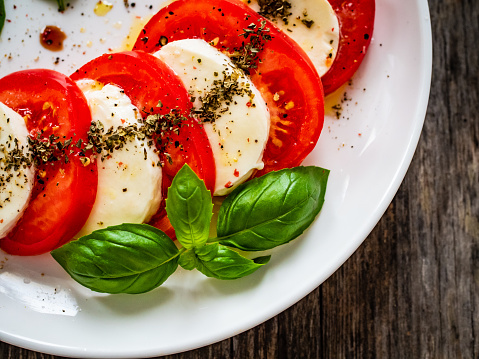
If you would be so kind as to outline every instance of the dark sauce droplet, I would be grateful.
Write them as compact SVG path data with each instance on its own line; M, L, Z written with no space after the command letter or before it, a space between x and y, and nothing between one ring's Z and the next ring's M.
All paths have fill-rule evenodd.
M59 27L55 26L46 26L40 35L40 42L43 47L51 51L59 51L63 49L63 42L67 36Z

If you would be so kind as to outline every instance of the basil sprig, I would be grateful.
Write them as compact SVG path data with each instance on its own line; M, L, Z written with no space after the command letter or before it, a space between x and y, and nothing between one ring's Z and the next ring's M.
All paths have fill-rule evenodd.
M57 0L58 10L59 11L61 12L65 10L66 9L65 5L64 0Z
M187 270L195 269L209 277L225 280L238 279L254 272L269 262L271 256L264 256L248 259L236 250L257 251L270 249L288 242L300 235L312 222L323 205L329 171L318 167L300 167L273 172L238 186L225 200L220 209L217 221L217 238L208 238L213 208L211 194L204 184L186 164L175 177L169 190L166 205L167 214L174 228L179 244L178 248L163 231L144 224L124 224L96 231L53 251L52 256L79 283L95 291L109 293L144 293L160 285L180 266Z
M183 268L188 270L197 269L206 276L221 279L236 279L252 273L263 265L267 263L267 259L256 261L244 257L238 253L224 246L217 244L206 244L208 239L213 207L210 191L207 190L205 185L189 167L185 165L176 175L168 192L166 203L166 210L171 223L175 229L175 233L179 243L187 250L181 254L179 263Z

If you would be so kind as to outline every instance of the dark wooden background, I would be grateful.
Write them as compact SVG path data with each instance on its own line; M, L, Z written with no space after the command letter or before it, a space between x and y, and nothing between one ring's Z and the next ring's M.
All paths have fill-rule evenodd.
M169 359L202 358L468 358L479 358L479 90L479 0L429 0L434 44L434 59L431 95L424 129L411 166L395 198L382 219L361 247L331 278L294 306L261 325L235 337L194 351L165 357ZM54 356L33 352L0 342L0 359L60 359Z

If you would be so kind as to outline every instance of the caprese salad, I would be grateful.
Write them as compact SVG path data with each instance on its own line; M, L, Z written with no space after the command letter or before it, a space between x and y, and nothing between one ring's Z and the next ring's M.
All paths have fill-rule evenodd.
M176 0L161 9L143 28L132 50L102 55L81 67L69 76L45 69L19 71L0 79L0 249L14 255L34 255L51 251L74 239L124 223L148 223L174 238L178 220L168 217L166 199L176 174L186 165L200 178L213 196L226 196L250 179L299 165L315 146L322 129L324 116L324 95L333 92L348 80L360 65L372 36L375 9L374 0L296 0L288 1L244 0ZM222 242L231 245L231 238Z

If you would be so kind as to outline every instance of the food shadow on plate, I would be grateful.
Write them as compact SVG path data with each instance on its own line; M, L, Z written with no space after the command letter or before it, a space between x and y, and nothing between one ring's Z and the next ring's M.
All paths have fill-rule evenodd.
M167 287L159 287L149 292L141 294L134 294L96 295L88 299L88 302L84 302L81 304L82 310L86 310L88 307L97 312L105 313L107 312L129 316L136 316L142 313L146 313L171 301L174 296L174 291Z

